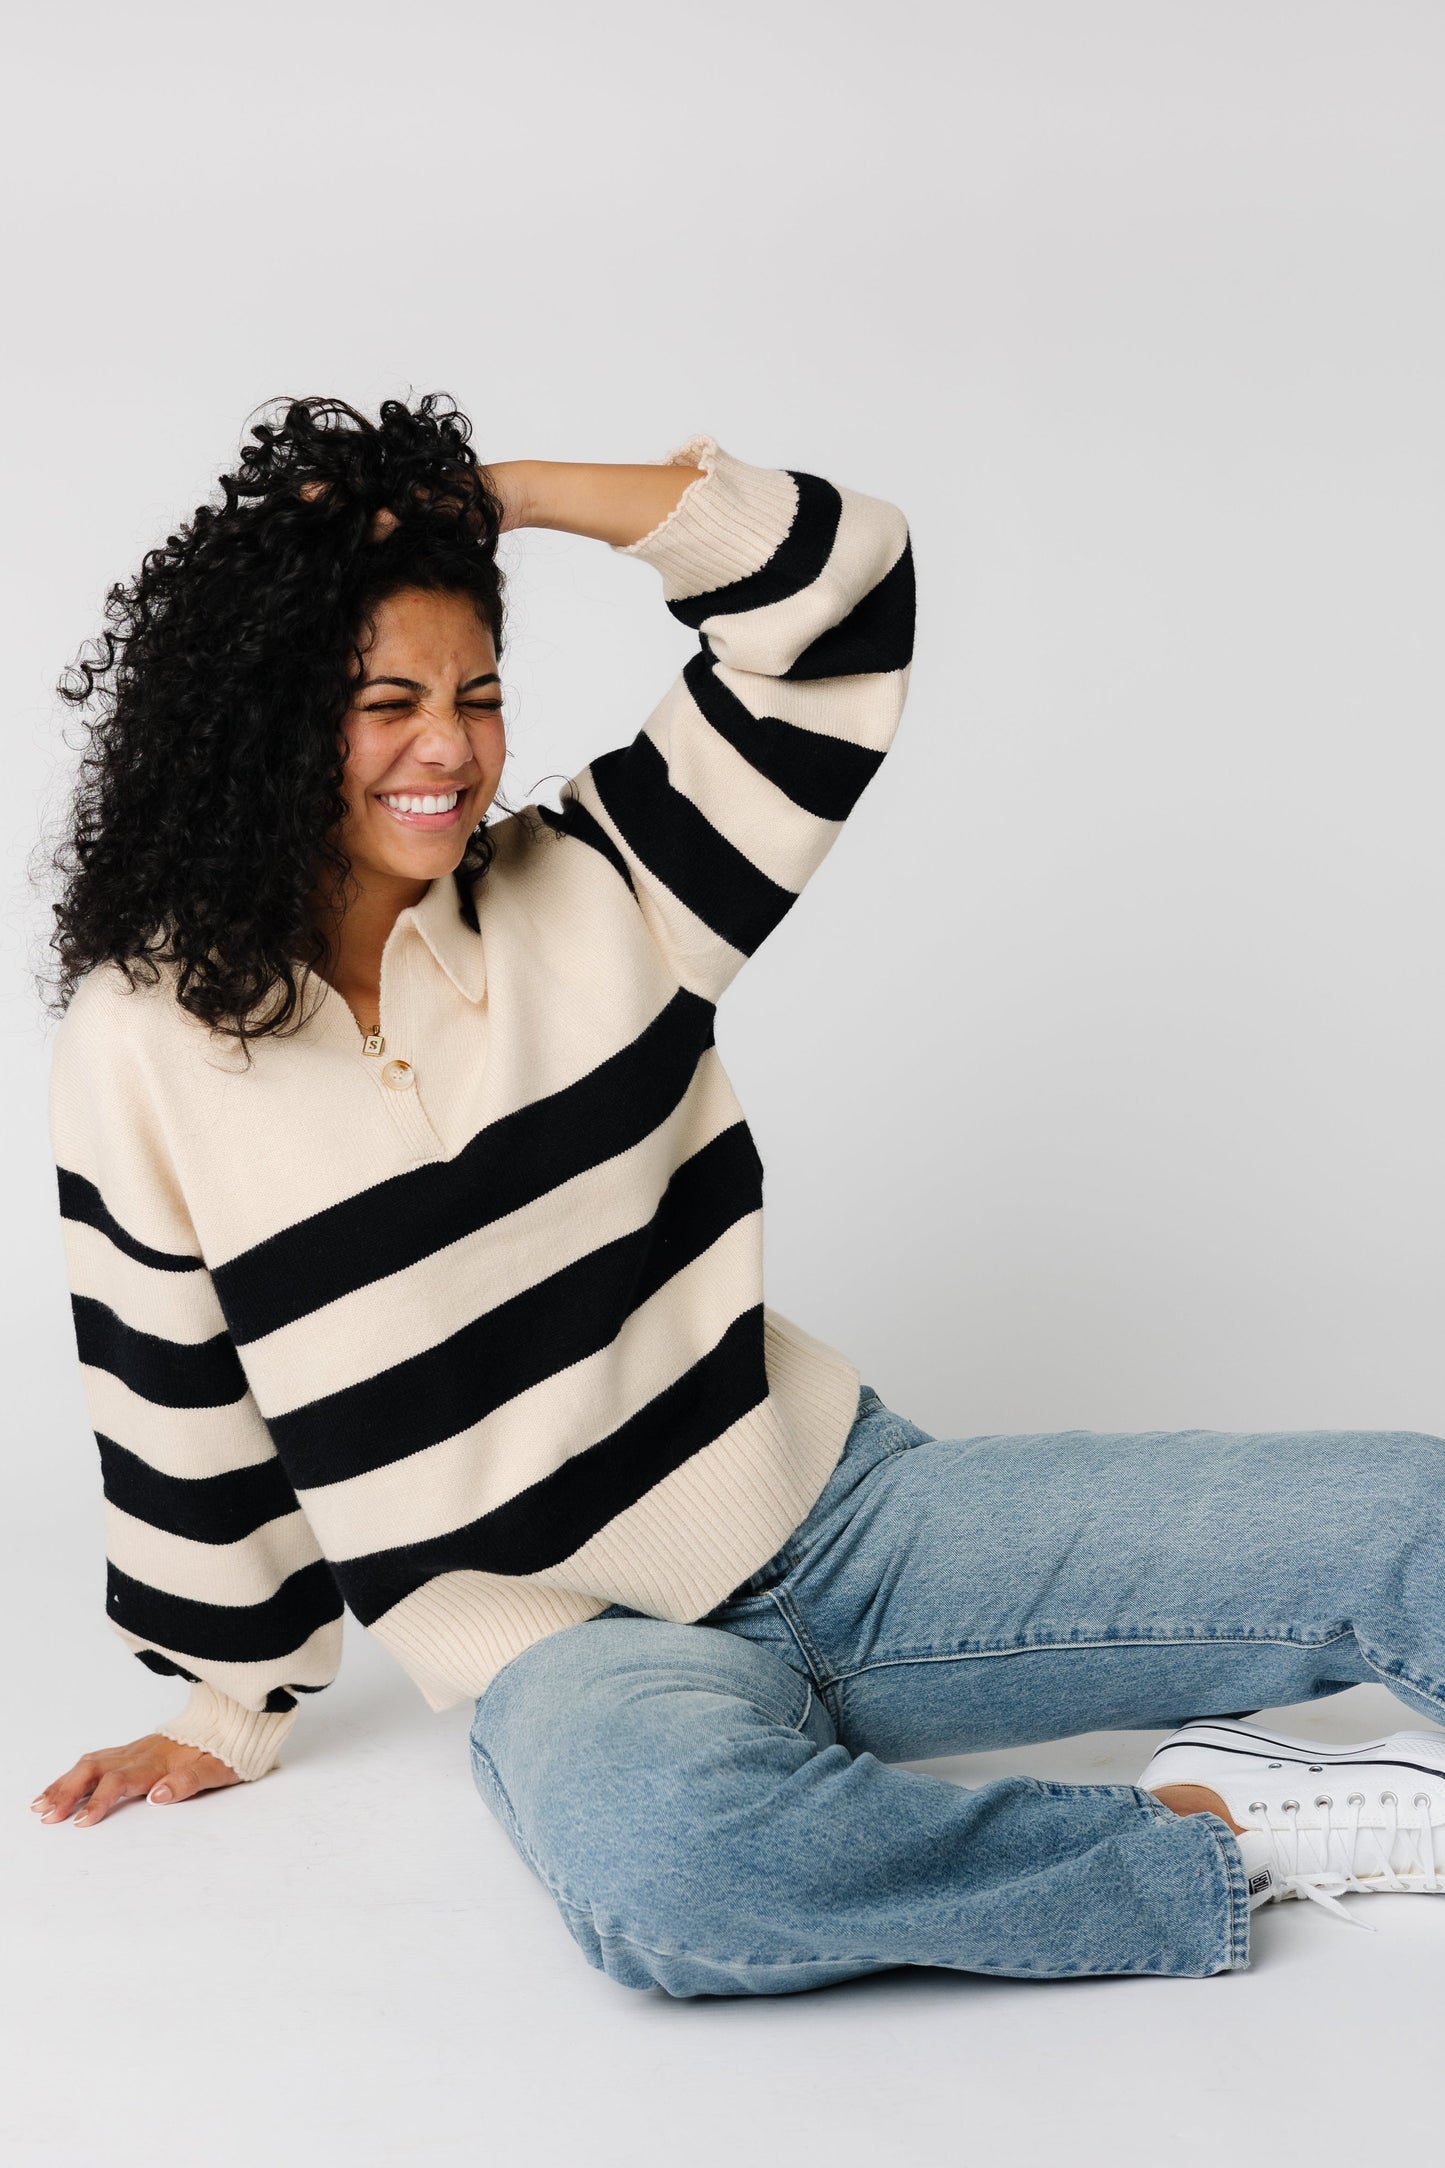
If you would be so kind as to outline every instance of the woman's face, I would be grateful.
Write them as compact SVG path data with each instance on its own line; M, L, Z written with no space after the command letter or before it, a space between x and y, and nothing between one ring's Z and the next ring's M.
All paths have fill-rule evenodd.
M370 620L373 632L343 725L347 754L342 788L348 811L337 836L358 873L394 877L421 887L458 866L471 831L481 822L498 789L507 749L493 636L466 595L406 589L377 604Z

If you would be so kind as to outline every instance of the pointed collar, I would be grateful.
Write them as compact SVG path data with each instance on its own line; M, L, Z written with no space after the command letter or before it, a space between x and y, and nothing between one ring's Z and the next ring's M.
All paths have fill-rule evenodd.
M469 883L464 884L461 874L455 872L435 879L409 914L441 968L467 1000L479 1001L486 982L484 949Z

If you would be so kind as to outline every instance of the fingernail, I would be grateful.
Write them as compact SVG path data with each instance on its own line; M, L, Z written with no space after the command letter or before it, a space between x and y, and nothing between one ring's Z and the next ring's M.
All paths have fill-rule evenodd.
M46 1809L42 1816L42 1821L48 1821L54 1818L58 1810L53 1806Z
M173 1796L171 1789L168 1785L162 1784L152 1789L148 1796L152 1802L163 1803L171 1801Z
M88 1810L83 1809L74 1818L75 1825L78 1826L88 1821L89 1815Z
M45 1808L48 1803L43 1793L31 1802L31 1811L39 1811Z

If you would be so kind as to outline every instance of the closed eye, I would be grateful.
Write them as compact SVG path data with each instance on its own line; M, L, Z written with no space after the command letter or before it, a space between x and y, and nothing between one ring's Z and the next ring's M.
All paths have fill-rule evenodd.
M361 713L408 712L415 703L406 700L371 703L360 710ZM462 707L500 713L504 703L499 699L486 700L466 699L458 704Z

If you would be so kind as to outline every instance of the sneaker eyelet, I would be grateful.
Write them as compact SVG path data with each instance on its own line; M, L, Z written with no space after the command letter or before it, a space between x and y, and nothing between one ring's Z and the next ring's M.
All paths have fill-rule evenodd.
M1334 1804L1331 1795L1318 1795L1314 1802L1315 1806L1329 1808Z
M1262 1801L1250 1802L1247 1811L1251 1814L1257 1813L1262 1814L1266 1811L1266 1803Z
M1308 1773L1323 1773L1323 1765L1309 1765Z
M1432 1804L1430 1795L1422 1793L1417 1793L1414 1797L1412 1804L1416 1806L1423 1806L1427 1808Z
M1279 1762L1271 1762L1267 1766L1272 1771L1281 1769L1283 1765Z
M1296 1799L1287 1799L1281 1802L1282 1811L1291 1811L1298 1812L1300 1807L1300 1802Z
M1381 1804L1397 1804L1397 1798L1393 1791L1385 1791L1378 1795Z
M1352 1805L1358 1805L1362 1806L1366 1803L1364 1794L1359 1792L1351 1792L1347 1797L1347 1804Z

